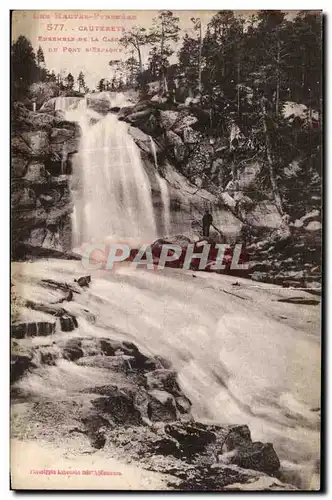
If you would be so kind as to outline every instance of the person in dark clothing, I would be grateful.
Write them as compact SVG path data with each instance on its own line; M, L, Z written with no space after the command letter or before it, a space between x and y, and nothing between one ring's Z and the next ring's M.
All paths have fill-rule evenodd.
M209 237L210 230L210 226L213 222L213 219L211 214L207 209L202 219L203 229L203 236L205 237Z

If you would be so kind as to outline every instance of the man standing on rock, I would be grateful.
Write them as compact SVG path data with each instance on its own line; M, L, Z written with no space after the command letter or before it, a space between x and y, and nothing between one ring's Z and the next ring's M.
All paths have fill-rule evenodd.
M213 219L211 214L207 208L206 210L202 220L203 230L203 236L205 237L209 237L210 230L210 226L213 222Z

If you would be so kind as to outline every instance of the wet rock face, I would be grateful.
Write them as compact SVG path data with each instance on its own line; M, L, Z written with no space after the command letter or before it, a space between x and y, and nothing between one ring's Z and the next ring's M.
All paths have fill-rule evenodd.
M71 155L77 152L80 132L78 127L74 124L55 116L52 109L52 114L30 111L20 104L15 104L13 116L13 127L11 144L12 150L12 246L13 258L21 258L28 254L30 248L51 249L64 252L71 250L71 213L73 208L70 199L69 185L71 170ZM57 182L60 177L62 182Z
M32 358L33 360L33 352L32 350L22 346L19 346L17 342L13 342L11 353L11 382L13 383L17 381L30 367L33 367Z
M13 338L20 339L28 337L43 336L47 336L55 333L56 322L39 321L34 322L29 322L19 323L12 326L11 334Z

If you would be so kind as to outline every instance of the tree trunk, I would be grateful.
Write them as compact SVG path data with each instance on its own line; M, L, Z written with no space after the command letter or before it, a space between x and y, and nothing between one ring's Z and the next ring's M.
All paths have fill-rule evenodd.
M237 67L237 107L238 117L240 114L240 62L238 62Z
M268 129L267 120L267 114L265 100L264 95L261 99L261 107L262 111L263 127L265 139L265 143L267 159L269 170L269 176L271 185L276 207L281 215L283 215L283 210L281 197L278 189L272 154L272 150L270 140Z
M161 68L160 83L160 87L164 92L165 88L165 80L164 61L163 57L164 47L164 22L162 19L161 26Z
M142 74L143 70L142 60L140 48L141 47L137 46L138 57L139 61L139 66L140 74Z
M278 39L277 58L277 65L276 92L276 115L278 118L279 110L279 105L280 85L280 42Z
M201 94L202 88L201 74L202 72L201 64L202 54L202 30L201 21L199 21L199 49L198 68L198 89Z

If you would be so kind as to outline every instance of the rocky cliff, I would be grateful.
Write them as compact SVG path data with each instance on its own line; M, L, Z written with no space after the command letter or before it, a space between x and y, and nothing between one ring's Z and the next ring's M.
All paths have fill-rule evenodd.
M12 254L15 259L20 258L35 252L45 255L49 252L58 251L59 255L71 250L71 216L72 208L70 190L70 179L72 168L72 155L77 152L80 133L79 127L74 123L65 121L61 111L54 111L50 113L31 112L19 103L14 103L12 119L12 153L11 160L12 164L11 175L12 197Z

